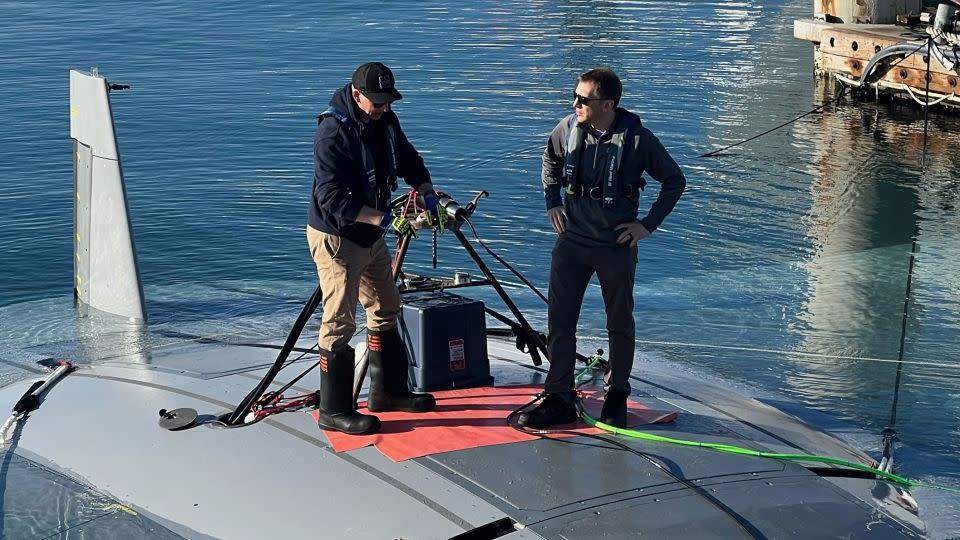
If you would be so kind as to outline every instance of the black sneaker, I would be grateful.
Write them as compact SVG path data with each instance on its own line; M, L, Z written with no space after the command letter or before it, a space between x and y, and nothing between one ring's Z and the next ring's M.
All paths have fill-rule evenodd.
M573 423L577 418L576 409L574 403L575 395L571 393L565 394L548 394L540 404L529 412L521 414L518 418L518 424L523 427L542 429L555 425Z
M629 392L618 390L609 390L606 395L600 416L600 422L619 428L627 428L627 400Z

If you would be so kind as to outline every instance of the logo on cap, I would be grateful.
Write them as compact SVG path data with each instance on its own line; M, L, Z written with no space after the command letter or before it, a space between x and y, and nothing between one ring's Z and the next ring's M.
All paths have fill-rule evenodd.
M364 93L366 97L377 103L390 102L403 98L401 94L395 89L395 79L393 73L384 64L377 62L368 62L357 68L352 77L351 82L354 87Z

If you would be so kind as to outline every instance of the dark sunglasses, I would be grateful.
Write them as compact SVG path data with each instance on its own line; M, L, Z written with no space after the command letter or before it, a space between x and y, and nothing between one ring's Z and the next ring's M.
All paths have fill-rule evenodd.
M602 97L590 98L583 96L579 95L575 90L573 96L573 100L575 105L587 105L593 101L600 101L610 99Z

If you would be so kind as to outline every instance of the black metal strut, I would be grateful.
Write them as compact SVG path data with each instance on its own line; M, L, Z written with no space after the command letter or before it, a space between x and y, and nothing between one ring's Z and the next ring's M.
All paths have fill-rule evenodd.
M233 412L221 420L228 426L242 425L253 407L262 397L282 369L307 323L322 301L322 291L319 284L301 311L275 361L258 385L245 397ZM514 322L501 315L496 318L507 323L518 335L518 347L522 344L526 345L534 365L538 366L542 365L541 353L546 356L546 348L542 334L533 329L486 264L460 230L451 229L457 239L486 278L487 283L491 285L517 320ZM400 239L394 261L393 274L395 281L402 273L402 266L410 244L411 236L405 236ZM460 223L467 221L474 211L480 198L488 195L487 191L480 191L464 209L453 203L456 211L451 217ZM367 370L367 361L365 356L359 364L359 372L354 384L354 401L355 403ZM393 200L390 205L391 209L395 208L406 196Z
M233 426L243 424L243 420L250 411L253 405L264 393L284 366L285 361L294 347L307 322L316 310L322 299L322 290L318 284L313 294L304 306L288 336L276 360L262 380L243 400L224 422L228 425Z

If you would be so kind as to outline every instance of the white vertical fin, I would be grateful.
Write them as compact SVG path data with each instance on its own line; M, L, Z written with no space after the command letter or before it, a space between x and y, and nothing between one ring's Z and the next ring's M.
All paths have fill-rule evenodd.
M89 308L126 318L139 325L146 322L143 294L115 134L107 81L95 73L89 74L70 70L70 115L71 137L74 141L74 240L75 298L81 309Z

